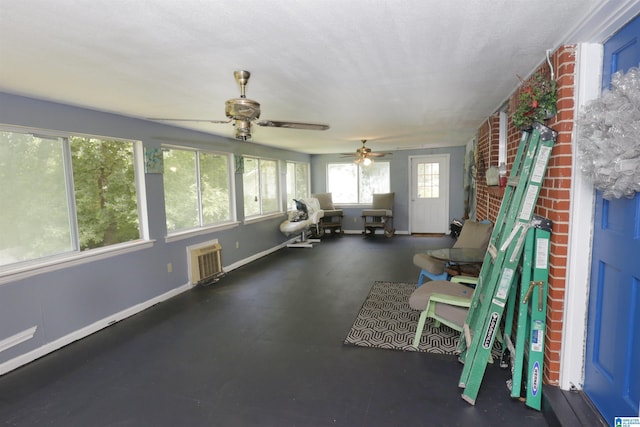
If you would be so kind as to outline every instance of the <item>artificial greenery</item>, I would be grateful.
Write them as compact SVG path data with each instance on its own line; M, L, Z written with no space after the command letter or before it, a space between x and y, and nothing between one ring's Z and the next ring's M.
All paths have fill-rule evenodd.
M557 92L557 86L555 81L551 80L539 73L536 73L525 86L521 89L517 106L512 118L514 125L521 129L529 126L535 122L542 122L556 114Z

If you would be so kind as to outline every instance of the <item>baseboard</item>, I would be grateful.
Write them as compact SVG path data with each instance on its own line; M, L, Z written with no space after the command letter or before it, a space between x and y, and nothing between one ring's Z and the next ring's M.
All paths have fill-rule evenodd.
M363 231L362 229L352 230L354 229L350 230L345 229L343 234L349 234L360 235L364 232ZM410 233L406 230L397 230L396 229L395 234L400 235L409 235ZM376 233L376 235L378 235L382 236L383 234L381 231L380 233Z
M274 247L258 253L252 256L238 261L227 266L223 266L223 271L227 272L231 271L265 256L284 248L290 243L294 242L298 238L296 237L291 239Z
M193 288L195 286L187 283L139 304L133 306L102 319L73 332L54 341L48 343L29 352L4 362L0 364L0 376L4 374L29 363L52 352L101 330L113 324L136 314L152 306L167 300ZM225 272L231 271L242 266L283 248L289 243L296 240L295 238L288 241L227 266L222 266ZM26 340L21 336L19 337L11 337L11 344L19 343ZM7 349L12 346L8 342L4 344ZM31 334L28 339L32 338Z
M165 293L139 304L133 306L84 327L58 339L17 357L0 364L0 375L4 374L29 363L52 352L101 330L113 324L136 314L150 307L180 294L192 288L188 283Z

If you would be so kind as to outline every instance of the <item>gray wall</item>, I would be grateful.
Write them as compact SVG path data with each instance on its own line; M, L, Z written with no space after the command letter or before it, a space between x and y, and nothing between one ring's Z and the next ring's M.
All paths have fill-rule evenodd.
M188 282L186 247L216 238L223 246L223 266L240 265L282 246L287 239L280 232L278 227L284 216L207 234L166 243L162 174L147 174L145 178L150 232L153 242L150 247L24 278L0 282L0 343L9 341L18 334L36 326L34 337L0 351L0 374L105 326L124 312L131 314L163 296L182 291ZM159 148L163 143L213 149L238 154L263 156L274 159L311 162L312 192L325 191L327 161L345 160L336 155L310 155L242 142L156 123L8 94L0 93L0 123L10 125L143 141L144 147ZM395 220L397 230L407 230L408 226L408 157L416 154L451 153L451 216L461 216L463 209L462 173L464 147L453 148L395 152L391 158L391 190L396 193ZM362 225L353 223L353 218L360 220L360 207L346 208L348 229L360 230ZM238 220L243 220L241 175L235 174ZM166 266L170 261L174 270L169 274ZM284 162L281 170L284 175Z
M287 239L278 229L284 216L168 243L164 242L166 233L162 174L145 174L151 240L155 239L151 247L0 284L0 342L32 327L37 326L34 337L0 352L0 374L8 365L7 361L26 358L70 337L82 334L82 328L96 329L95 324L120 312L125 311L182 287L188 282L186 246L218 238L223 248L223 265L241 264L259 255L279 248ZM257 155L279 160L310 161L309 155L228 139L131 118L7 94L0 93L0 123L4 124L143 141L144 147L159 147L163 143L215 149L236 154ZM241 175L235 174L238 219L243 220ZM174 272L168 273L167 265L171 261ZM285 173L284 162L280 172Z
M464 213L464 197L463 178L465 147L452 147L416 150L407 150L393 151L392 155L378 161L390 161L390 191L395 193L394 220L394 226L399 233L407 232L409 228L409 200L410 186L408 169L410 156L414 156L449 153L450 157L450 196L449 200L450 218L461 218ZM339 155L333 154L329 155L311 155L312 191L317 193L326 192L327 164L351 161ZM352 206L342 206L345 215L343 225L346 231L362 231L361 213L363 206Z

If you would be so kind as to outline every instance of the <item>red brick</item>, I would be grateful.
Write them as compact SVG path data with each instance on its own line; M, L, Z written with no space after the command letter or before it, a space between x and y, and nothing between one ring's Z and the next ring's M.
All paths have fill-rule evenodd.
M569 74L573 75L575 70L575 64L573 61L572 63L562 64L559 69L559 73L560 75Z

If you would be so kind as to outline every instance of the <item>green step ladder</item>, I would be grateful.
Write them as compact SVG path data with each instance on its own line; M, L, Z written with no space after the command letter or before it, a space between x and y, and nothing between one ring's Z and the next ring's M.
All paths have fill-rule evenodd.
M546 328L546 307L548 287L551 221L543 218L534 218L534 228L530 228L527 233L522 261L520 288L514 286L508 300L505 322L504 341L511 355L512 378L510 382L511 397L523 400L527 406L541 411L542 395L542 379L544 364L544 343ZM515 343L512 339L512 331L515 324Z
M482 267L479 278L459 342L460 360L464 365L458 386L463 388L462 398L474 406L490 355L492 347L500 326L506 302L517 277L517 268L520 262L527 230L531 227L531 221L553 146L557 137L557 132L539 123L535 123L530 130L523 131L522 136L507 184L502 202Z

